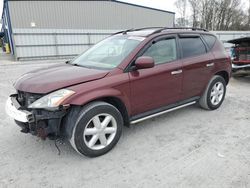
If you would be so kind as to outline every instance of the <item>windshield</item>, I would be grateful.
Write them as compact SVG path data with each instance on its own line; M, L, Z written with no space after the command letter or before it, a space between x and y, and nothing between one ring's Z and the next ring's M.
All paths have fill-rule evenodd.
M134 50L144 38L142 37L138 37L123 35L117 35L108 38L98 43L82 54L74 59L70 62L72 64L90 68L96 68L111 69L117 67L130 53L130 52Z

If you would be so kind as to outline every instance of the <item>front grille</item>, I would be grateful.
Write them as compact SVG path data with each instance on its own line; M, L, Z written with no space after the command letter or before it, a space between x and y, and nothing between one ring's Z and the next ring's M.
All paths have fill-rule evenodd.
M17 95L17 99L18 101L21 106L26 108L35 101L43 96L44 95L40 94L29 93L21 91L17 91L18 97Z

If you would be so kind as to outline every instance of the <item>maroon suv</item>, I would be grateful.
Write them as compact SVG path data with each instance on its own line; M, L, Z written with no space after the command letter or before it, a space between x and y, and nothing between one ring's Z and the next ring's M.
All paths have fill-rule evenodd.
M16 92L8 98L6 105L6 111L16 122L22 128L22 132L34 134L42 138L60 136L66 137L76 151L87 156L94 157L104 154L113 148L120 138L123 126L137 123L173 110L197 103L202 107L209 110L216 110L223 102L231 73L230 59L227 55L221 42L212 34L206 30L193 28L144 28L140 29L123 31L115 34L105 39L71 61L48 68L35 70L20 77L14 84Z

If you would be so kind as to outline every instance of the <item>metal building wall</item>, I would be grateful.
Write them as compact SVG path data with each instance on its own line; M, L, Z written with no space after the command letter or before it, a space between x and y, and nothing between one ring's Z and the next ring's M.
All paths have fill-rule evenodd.
M238 38L246 37L250 37L250 31L210 31L213 33L217 35L218 39L219 39L223 42L225 47L229 47L233 45L226 42L229 40L230 40Z
M49 29L123 29L144 27L153 26L167 26L172 27L174 23L174 13L150 9L113 1L52 1L15 1L9 0L10 13L12 26L14 29L19 28L30 28L33 21L36 25L36 28Z
M94 44L118 30L87 30L65 29L13 29L13 35L15 46L15 56L17 60L35 59L50 58L58 58L62 57L70 58L75 56L83 52Z
M26 1L8 0L11 22L13 33L12 33L14 44L15 58L19 60L26 59L60 57L72 57L84 51L92 45L111 34L117 31L125 29L155 26L163 26L172 27L174 23L174 13L135 6L124 3L112 1L100 1L54 0L35 1L29 0ZM35 24L35 27L31 27L31 23Z

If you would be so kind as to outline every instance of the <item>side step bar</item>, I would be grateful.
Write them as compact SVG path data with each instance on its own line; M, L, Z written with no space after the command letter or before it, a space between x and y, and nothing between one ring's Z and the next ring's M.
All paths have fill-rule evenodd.
M177 106L173 108L168 109L160 112L158 112L154 114L149 115L142 118L137 119L130 122L130 124L135 124L145 120L150 119L163 114L173 111L178 109L183 108L187 106L189 106L194 104L198 101L193 101L179 106Z

